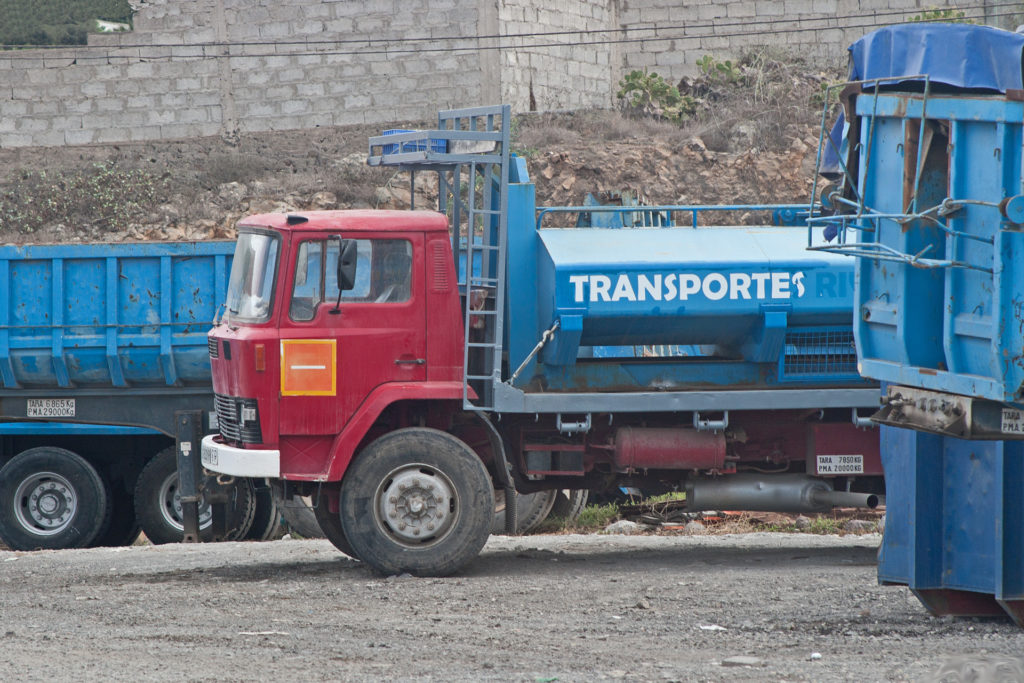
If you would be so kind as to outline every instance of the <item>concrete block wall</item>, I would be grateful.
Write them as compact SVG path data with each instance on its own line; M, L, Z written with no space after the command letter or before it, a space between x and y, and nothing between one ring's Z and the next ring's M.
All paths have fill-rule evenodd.
M605 108L611 106L613 85L617 82L618 46L604 42L616 35L616 3L612 0L550 0L542 3L535 0L507 0L499 4L499 19L502 33L510 37L503 40L510 48L501 51L501 71L503 99L517 111L544 111L581 108Z
M624 72L645 68L673 81L699 74L698 60L709 54L718 60L736 60L753 47L773 46L813 58L844 59L846 46L877 27L899 22L927 10L958 7L958 2L942 0L741 0L621 0L619 19L621 25L630 29L630 39L643 40L638 49L623 50L623 67ZM999 16L986 23L1010 29L1016 28L1013 17ZM981 17L981 12L972 11L970 17Z
M227 37L232 43L252 43L232 50L230 77L239 130L254 131L436 118L437 109L479 103L483 95L479 53L474 50L452 50L464 44L451 37L478 34L480 0L372 0L320 2L309 0L224 0Z
M842 57L846 46L871 28L895 22L921 10L922 0L628 0L138 0L133 32L90 36L89 47L0 52L0 148L159 140L260 131L432 119L438 109L509 102L516 112L614 106L619 79L626 70L649 68L673 80L696 73L696 61L706 54L734 60L753 45L775 45L816 57ZM992 17L991 23L1013 29L1018 17ZM947 6L943 0L928 0L926 8Z
M485 95L477 50L450 50L466 44L451 37L478 35L479 0L151 0L142 4L130 33L91 36L89 49L27 50L0 55L0 147L41 146L169 139L246 132L435 118L438 109L479 103ZM491 85L491 100L501 99L497 81Z

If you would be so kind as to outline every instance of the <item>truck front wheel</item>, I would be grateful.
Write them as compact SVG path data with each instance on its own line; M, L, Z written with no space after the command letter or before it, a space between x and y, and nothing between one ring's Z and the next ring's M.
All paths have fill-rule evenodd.
M75 453L55 447L40 447L27 450L16 456L0 469L0 538L14 550L82 548L89 545L106 526L110 512L106 488L102 479L94 467Z
M358 455L343 479L340 502L342 526L356 556L378 571L387 574L408 573L419 576L444 576L456 572L478 555L489 535L494 508L493 484L481 460L465 443L444 432L426 428L407 428L388 434L373 442Z
M330 511L330 496L325 492L321 491L315 502L313 512L315 516L315 520L322 534L339 550L350 557L358 559L342 527L339 511Z

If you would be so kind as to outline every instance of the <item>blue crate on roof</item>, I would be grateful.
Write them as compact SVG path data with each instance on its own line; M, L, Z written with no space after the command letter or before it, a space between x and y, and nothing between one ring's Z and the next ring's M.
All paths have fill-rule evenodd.
M447 140L435 138L414 140L385 145L383 147L382 154L386 155L399 153L399 149L404 152L427 151L429 146L429 151L436 153L447 153ZM418 131L411 129L390 129L382 131L382 135L386 136L407 133L413 133Z

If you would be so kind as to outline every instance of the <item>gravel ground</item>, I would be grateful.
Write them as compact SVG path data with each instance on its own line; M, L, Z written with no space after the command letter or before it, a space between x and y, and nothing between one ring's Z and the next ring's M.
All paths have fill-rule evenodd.
M1024 631L1007 621L930 618L904 588L877 586L874 567L879 535L825 536L757 533L728 536L646 536L566 535L492 538L481 557L459 576L443 579L379 576L320 541L178 545L23 553L0 550L0 680L384 680L389 679L539 681L641 680L664 681L817 681L968 680L970 669L1023 666Z

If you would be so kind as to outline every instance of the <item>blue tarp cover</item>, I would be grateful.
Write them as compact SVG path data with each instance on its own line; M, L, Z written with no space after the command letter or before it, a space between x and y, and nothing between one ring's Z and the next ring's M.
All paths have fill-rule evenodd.
M896 77L904 81L913 80L913 76L928 74L931 81L959 88L982 89L1001 92L1023 89L1022 58L1024 54L1024 35L990 27L966 24L910 23L881 28L864 36L848 48L851 56L851 81ZM844 115L841 113L830 134L831 144L826 143L822 159L821 173L837 175L841 172L837 150L845 145Z
M911 23L891 26L873 31L851 45L851 80L860 80L929 74L931 81L962 88L978 88L1004 92L1024 88L1022 81L1022 53L1024 49L1024 35L990 27L962 24Z

